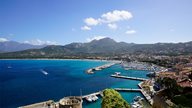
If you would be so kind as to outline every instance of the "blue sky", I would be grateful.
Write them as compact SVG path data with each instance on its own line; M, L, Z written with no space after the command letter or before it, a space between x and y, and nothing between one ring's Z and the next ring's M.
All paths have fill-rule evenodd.
M192 0L0 0L0 40L4 39L36 44L48 43L49 44L67 44L73 42L85 42L89 41L93 39L98 39L104 37L109 37L119 41L139 43L173 42L181 42L192 41Z

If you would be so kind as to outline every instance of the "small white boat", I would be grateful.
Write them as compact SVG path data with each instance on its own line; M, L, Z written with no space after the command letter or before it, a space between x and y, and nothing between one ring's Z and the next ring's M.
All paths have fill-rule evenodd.
M116 74L117 76L121 74L121 72L115 72L115 76Z
M43 70L40 71L45 75L49 75L47 74L49 73Z
M89 102L92 102L92 98L89 96L88 95L85 99Z
M136 100L136 102L143 99L142 97L138 96L137 95L134 99L135 102Z

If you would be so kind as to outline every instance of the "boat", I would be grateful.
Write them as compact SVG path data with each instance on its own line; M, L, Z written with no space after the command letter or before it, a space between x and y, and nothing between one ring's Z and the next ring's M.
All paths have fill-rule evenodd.
M131 108L140 108L141 107L139 103L137 102L135 102L131 104Z
M44 75L48 75L48 72L47 72L42 69L41 71Z
M115 76L116 74L117 76L121 74L121 72L115 72Z
M92 102L92 98L89 96L88 95L85 99L89 102Z
M141 100L143 100L143 98L139 96L136 96L134 99L135 102L137 102Z
M95 101L99 98L95 95L91 95L92 100Z

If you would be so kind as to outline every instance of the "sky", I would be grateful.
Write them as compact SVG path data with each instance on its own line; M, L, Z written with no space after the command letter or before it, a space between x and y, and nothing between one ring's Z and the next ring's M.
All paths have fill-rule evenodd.
M0 42L3 41L13 40L15 41L34 44L58 44L63 45L68 44L74 42L88 42L94 39L100 39L105 37L109 37L117 41L123 41L129 43L146 43L169 42L183 42L192 41L192 0L0 0Z

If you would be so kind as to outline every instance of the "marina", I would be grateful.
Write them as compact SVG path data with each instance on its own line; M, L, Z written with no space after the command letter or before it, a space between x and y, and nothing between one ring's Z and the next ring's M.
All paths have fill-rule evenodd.
M144 78L133 77L125 76L112 74L111 77L119 78L126 79L136 80L143 81L148 80Z
M4 89L0 89L0 92L8 92L8 94L2 94L2 98L5 100L2 100L3 104L0 107L16 107L28 105L35 103L44 102L38 105L46 105L45 101L49 100L53 100L58 103L58 101L64 97L73 96L83 96L83 108L92 108L96 106L100 107L102 94L98 93L106 88L127 88L138 89L137 84L141 81L135 80L121 80L115 79L110 77L111 74L117 72L116 74L126 74L128 71L125 70L118 64L102 70L97 74L91 75L85 74L85 70L91 67L96 67L104 65L110 62L102 61L78 60L5 60L0 63L2 66L6 67L1 71L6 71L6 73L0 73L2 77L1 87L5 87L7 85L12 85ZM122 94L130 104L135 96L142 96L141 92L126 92L122 91ZM133 77L137 76L146 78L146 71L129 71L129 75ZM5 63L5 62L15 68L8 69L7 66L2 64L1 63ZM87 96L93 98L92 102L88 102L85 97ZM5 76L9 77L9 79L4 80ZM45 76L45 70L49 74ZM96 100L95 96L93 94L100 98ZM82 93L78 92L82 89ZM15 76L13 81L12 76ZM29 67L34 66L33 69ZM32 98L25 98L26 96ZM18 93L20 95L14 95ZM24 89L19 89L22 87ZM34 92L27 92L32 91Z

